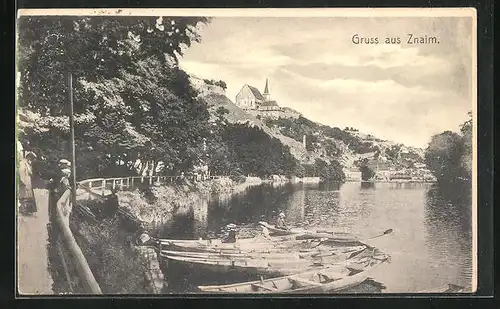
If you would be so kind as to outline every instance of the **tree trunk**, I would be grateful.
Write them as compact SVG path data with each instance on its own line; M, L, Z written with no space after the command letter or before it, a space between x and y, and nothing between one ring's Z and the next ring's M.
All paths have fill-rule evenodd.
M143 176L144 171L147 166L147 161L145 162L144 163L141 159L140 166L140 171L139 175L142 176Z
M151 160L150 168L149 172L149 176L154 176L155 166L155 161L153 160Z

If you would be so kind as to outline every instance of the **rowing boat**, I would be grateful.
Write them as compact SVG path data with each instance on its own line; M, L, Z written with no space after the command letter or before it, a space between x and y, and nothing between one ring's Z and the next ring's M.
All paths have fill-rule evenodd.
M178 251L194 251L203 252L207 251L212 252L244 252L252 251L259 252L268 252L280 250L285 250L293 248L299 250L313 248L321 244L321 239L314 239L296 240L293 238L288 237L288 238L269 239L263 238L240 239L233 243L224 243L219 240L172 240L162 239L159 241L160 245L160 249L167 248Z
M218 259L222 260L227 259L250 259L257 260L266 259L268 260L283 259L289 260L310 259L314 258L319 259L324 257L352 255L354 253L364 250L367 246L356 246L354 247L333 247L327 248L304 250L301 252L294 251L258 252L253 251L243 252L245 251L237 252L212 252L184 251L161 250L161 256L177 256L191 258L214 259Z
M270 234L277 235L282 235L291 236L295 235L295 240L318 239L322 239L322 243L328 243L338 245L344 245L349 246L362 245L365 241L383 236L392 233L393 229L389 229L378 235L365 239L361 239L353 235L353 234L337 231L322 229L313 230L309 230L298 228L293 228L286 230L278 228L263 221L260 221L259 224L269 230Z
M355 250L335 254L320 256L312 256L308 258L296 259L290 257L276 256L263 257L255 256L239 256L232 257L210 256L196 257L181 255L168 254L161 252L160 257L167 259L167 264L174 263L202 270L219 273L224 273L229 271L238 272L244 272L249 274L274 275L289 275L305 271L312 268L323 267L327 265L337 264L342 265L348 263L348 260L362 253L367 250L371 250L371 248L366 247Z
M346 263L340 263L321 268L317 268L309 270L296 274L270 279L223 285L201 286L197 287L203 292L234 293L309 293L332 292L339 292L358 285L367 280L370 274L373 269L387 260L388 256L379 252L369 250L365 250L363 254L356 256L353 260Z
M359 240L353 235L349 233L336 231L330 231L325 229L311 230L304 229L300 228L296 228L284 229L278 228L274 225L271 225L261 220L259 223L262 227L268 228L270 235L281 236L286 236L295 235L297 239L320 238L328 238L330 241L347 242L351 243Z
M262 243L276 243L285 241L296 240L296 235L290 235L288 236L260 237L242 238L237 239L236 243L225 243L220 239L198 239L200 240L192 239L187 240L167 239L157 239L162 245L183 244L187 245L208 246L230 246L251 244Z

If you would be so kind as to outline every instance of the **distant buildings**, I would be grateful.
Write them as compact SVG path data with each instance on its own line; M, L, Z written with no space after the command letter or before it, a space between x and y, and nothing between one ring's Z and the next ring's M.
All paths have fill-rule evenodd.
M283 108L278 105L277 101L271 99L271 95L269 89L269 82L267 78L263 94L256 87L246 84L243 86L236 96L235 104L242 109L252 114L270 117L298 118L301 114L290 108Z
M361 170L360 172L358 168L345 168L343 171L346 177L346 181L361 181L362 179Z

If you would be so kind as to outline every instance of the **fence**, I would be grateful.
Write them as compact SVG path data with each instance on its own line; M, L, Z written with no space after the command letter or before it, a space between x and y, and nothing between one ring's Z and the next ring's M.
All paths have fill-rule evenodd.
M71 190L66 190L62 196L57 202L55 212L56 225L61 233L62 238L68 250L73 258L77 274L82 281L85 292L92 294L102 294L101 290L94 276L82 251L78 245L69 226L69 221L71 197Z
M149 186L156 184L166 184L176 182L174 181L184 179L192 181L208 179L217 179L224 178L224 176L209 176L205 177L188 175L190 176L139 176L129 177L107 178L101 178L89 179L78 182L78 187L83 189L89 194L89 198L96 194L102 196L108 195L113 190L129 190L137 187L146 185Z

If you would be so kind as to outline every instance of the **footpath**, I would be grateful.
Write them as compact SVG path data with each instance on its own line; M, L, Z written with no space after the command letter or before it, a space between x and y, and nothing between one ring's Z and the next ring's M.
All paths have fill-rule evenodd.
M37 208L36 214L29 216L19 213L17 219L17 248L18 270L17 279L18 277L18 292L22 295L49 295L53 294L52 285L53 281L50 273L48 269L48 234L47 225L49 222L49 207L48 202L49 194L48 190L40 189L33 189Z

